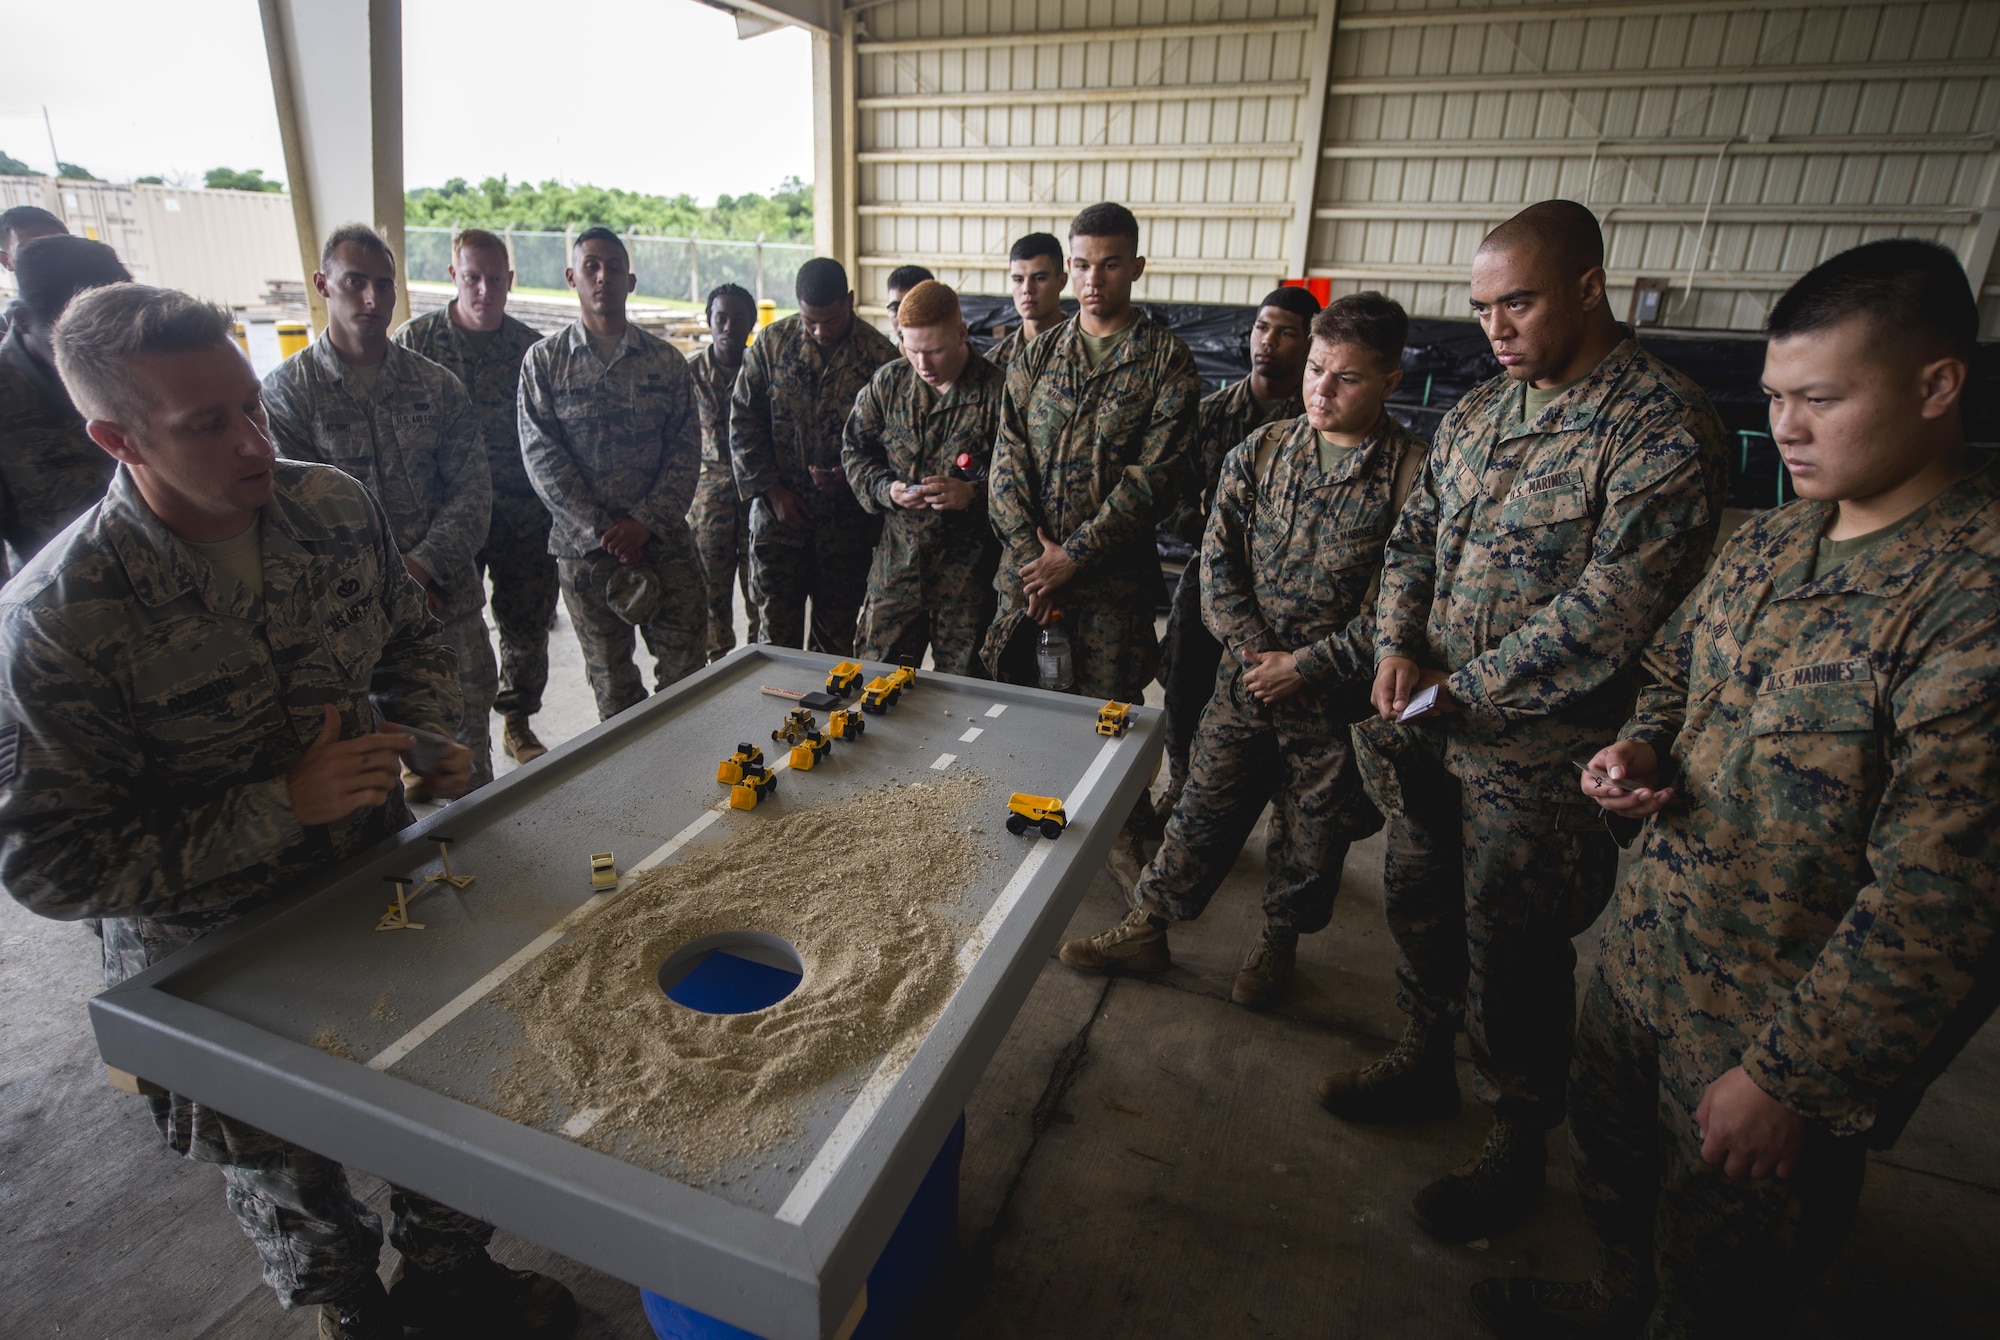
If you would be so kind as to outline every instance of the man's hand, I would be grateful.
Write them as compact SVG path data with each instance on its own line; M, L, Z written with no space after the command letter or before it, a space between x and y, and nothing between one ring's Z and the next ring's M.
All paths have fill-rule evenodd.
M427 608L433 615L441 615L445 606L444 596L436 585L433 577L424 567L406 554L403 559L407 572L424 589Z
M334 822L358 811L382 805L401 778L400 751L415 747L415 737L392 731L362 735L351 740L342 740L339 714L333 706L326 705L322 731L285 779L291 804L300 825L311 826Z
M1420 716L1425 717L1458 713L1460 707L1443 685L1448 676L1444 671L1420 668L1410 657L1384 657L1378 664L1376 678L1371 694L1371 703L1380 716L1395 721L1418 693L1437 684L1439 689L1434 705Z
M1590 770L1611 779L1616 785L1606 785L1587 773L1580 779L1581 791L1607 811L1625 818L1642 819L1660 811L1671 801L1675 793L1672 787L1656 787L1659 767L1656 751L1648 744L1635 740L1622 740L1599 751L1589 761Z
M1796 1169L1803 1148L1806 1120L1761 1090L1745 1070L1738 1065L1708 1086L1694 1116L1703 1140L1701 1156L1706 1163L1720 1167L1733 1182L1744 1179L1789 1178Z
M969 481L949 476L938 475L927 477L923 482L929 506L937 511L954 510L960 511L968 509L976 498L976 487Z
M809 470L816 489L820 494L837 497L841 492L851 489L850 483L843 468L809 466Z
M417 740L407 729L394 723L383 722L383 730L390 732L401 732L400 738L411 740L410 748L401 751L403 762L430 782L433 795L447 800L461 798L470 789L473 755L469 747L433 732L427 732L427 748L434 751L428 768L417 766Z
M1034 623L1045 626L1061 618L1062 612L1052 593L1030 593L1028 596L1027 615Z
M652 537L650 531L643 523L628 517L617 522L600 537L600 545L621 564L636 564L643 558L645 548Z
M1248 668L1243 677L1244 684L1260 702L1273 704L1294 696L1304 687L1305 682L1297 670L1295 654L1288 652L1261 652L1246 650L1240 654Z
M814 516L811 506L800 496L781 483L772 483L764 494L779 522L790 529L807 530L812 528Z
M1078 570L1077 566L1064 549L1038 527L1037 534L1043 549L1042 555L1020 569L1024 590L1031 597L1038 594L1051 595L1072 579Z
M907 510L926 510L932 506L927 488L922 484L907 484L901 481L892 481L890 489L891 500L896 505Z

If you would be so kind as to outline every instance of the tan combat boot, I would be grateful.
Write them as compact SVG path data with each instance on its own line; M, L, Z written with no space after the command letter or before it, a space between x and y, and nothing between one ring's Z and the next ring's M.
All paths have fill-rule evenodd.
M1080 971L1109 975L1128 973L1147 974L1163 971L1171 965L1171 957L1166 935L1167 921L1141 909L1134 909L1114 928L1096 936L1074 940L1063 945L1059 956L1064 963Z
M1282 1000L1289 988L1294 972L1297 931L1267 925L1258 944L1247 958L1234 979L1231 997L1234 1003L1252 1010L1266 1009Z
M1437 1241L1453 1245L1491 1238L1520 1224L1540 1208L1546 1190L1546 1151L1544 1131L1498 1117L1478 1158L1417 1192L1411 1207L1421 1227Z
M547 750L534 733L525 715L514 714L503 717L503 746L510 758L519 764L525 764L545 754Z
M1318 1084L1318 1100L1324 1109L1345 1120L1368 1123L1407 1124L1447 1119L1457 1114L1460 1098L1452 1046L1455 1031L1447 1027L1431 1027L1411 1018L1402 1039L1380 1060L1361 1070L1331 1073Z

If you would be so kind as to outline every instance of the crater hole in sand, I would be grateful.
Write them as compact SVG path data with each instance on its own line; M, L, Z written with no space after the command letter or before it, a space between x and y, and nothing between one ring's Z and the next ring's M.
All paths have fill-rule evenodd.
M658 969L658 986L670 1000L688 1009L707 1014L747 1014L773 1006L792 994L804 976L804 962L796 949L782 937L753 930L734 930L705 935L675 950Z

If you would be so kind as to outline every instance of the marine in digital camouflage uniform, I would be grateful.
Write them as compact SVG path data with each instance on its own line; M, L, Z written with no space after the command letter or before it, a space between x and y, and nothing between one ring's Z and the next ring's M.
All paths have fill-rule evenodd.
M623 521L637 522L646 531L640 564L652 574L661 594L656 611L637 626L656 662L656 688L663 688L704 665L708 634L707 583L685 519L700 471L700 421L688 360L663 340L624 320L621 290L616 315L623 328L613 344L579 320L532 346L524 363L519 411L522 445L530 477L555 520L549 544L558 561L563 598L580 643L601 719L608 719L645 698L644 680L632 659L633 625L611 605L601 584L606 538ZM623 245L606 229L581 233L575 247L579 290L591 286L583 268L627 266ZM600 338L610 345L608 362L592 345Z
M739 494L748 503L752 582L765 641L846 656L853 652L856 624L882 522L862 508L841 467L842 434L857 395L879 368L898 357L897 346L870 324L854 316L845 273L837 263L819 257L800 270L800 313L762 328L746 356L733 391L730 424L732 462ZM776 510L775 488L802 503L811 515L803 529L784 524ZM826 347L816 342L806 326L809 312L820 329L833 332Z
M474 752L474 787L492 780L490 709L497 690L497 670L483 615L485 592L475 560L485 541L492 510L491 473L477 418L462 386L447 369L404 347L389 342L370 386L362 388L324 330L311 344L265 376L264 397L273 440L286 458L330 464L362 482L380 500L404 555L434 578L444 639L457 655L464 712L456 737Z
M165 528L123 469L77 530L38 556L0 594L0 714L11 760L0 788L0 885L33 912L62 920L103 917L105 986L113 986L411 823L401 792L335 822L301 827L288 798L287 775L321 733L325 707L336 709L343 738L374 732L378 716L449 733L461 711L455 660L403 563L383 510L356 481L323 466L278 462L274 497L262 509L263 595L219 575ZM379 1293L380 1220L350 1192L341 1166L179 1094L147 1098L160 1133L177 1155L221 1166L228 1204L259 1253L267 1282L285 1305L352 1304ZM390 1240L409 1265L447 1274L481 1257L492 1227L400 1188L392 1191Z
M1009 257L1009 285L1015 313L1022 319L983 356L1004 374L1030 341L1062 325L1068 318L1060 303L1068 278L1062 244L1054 235L1042 231L1022 236L1011 245Z
M738 495L731 458L729 426L734 383L742 365L744 341L756 321L756 306L747 292L732 284L719 287L709 295L708 310L713 341L689 360L700 417L702 452L700 476L687 520L704 567L709 601L708 658L713 661L735 647L734 592L740 586L746 608L748 641L759 642L761 626L751 588L748 507ZM726 364L716 351L719 342L733 350L736 362Z
M862 505L885 519L870 568L867 595L857 633L856 653L865 659L894 663L905 657L920 664L927 645L939 672L984 677L977 657L992 616L999 545L987 518L986 483L1003 382L1001 373L967 345L956 296L935 281L905 294L902 328L906 357L882 366L859 394L844 431L843 466ZM938 478L957 478L971 486L971 505L955 510L909 509L895 501L895 486L921 485ZM928 383L914 362L918 349L929 356L933 348L964 359L943 393ZM951 312L948 322L912 322L912 313L928 319L933 307Z
M1090 367L1076 320L1036 338L1008 369L988 504L1004 550L996 581L998 609L982 655L990 674L1016 682L1033 683L1032 657L1021 650L1035 635L1019 570L1043 554L1038 529L1062 546L1079 570L1055 597L1073 653L1076 693L1128 702L1138 702L1159 668L1153 611L1165 600L1153 528L1174 502L1183 459L1193 438L1201 386L1185 344L1137 311L1098 367Z
M527 475L520 447L518 424L518 391L523 358L540 336L531 326L503 314L498 330L477 333L454 321L455 298L447 307L413 318L396 333L395 341L448 369L460 380L473 407L485 447L492 483L492 504L487 538L475 558L478 573L492 581L491 608L499 645L498 688L492 707L515 732L515 717L523 725L540 711L548 677L548 642L559 592L556 565L547 545L552 520ZM509 751L521 744L517 732Z

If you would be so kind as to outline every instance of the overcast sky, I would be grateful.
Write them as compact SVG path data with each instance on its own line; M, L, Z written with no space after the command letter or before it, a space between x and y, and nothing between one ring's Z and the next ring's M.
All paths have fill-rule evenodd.
M812 176L810 49L805 33L791 28L739 43L731 17L692 0L591 0L567 5L538 0L405 0L405 175L411 187L504 174L518 180L559 179L668 195L686 192L707 203L722 193L764 192L789 175ZM268 176L285 176L255 0L0 0L0 27L7 50L0 90L0 150L51 172L49 139L40 110L46 103L61 157L106 178L183 174L196 183L209 167L262 168ZM483 82L491 92L462 92L468 82Z

